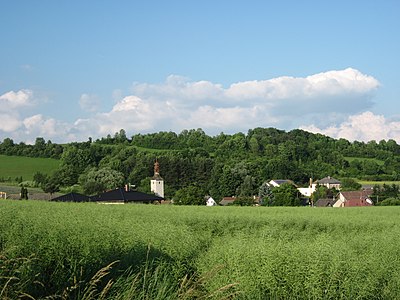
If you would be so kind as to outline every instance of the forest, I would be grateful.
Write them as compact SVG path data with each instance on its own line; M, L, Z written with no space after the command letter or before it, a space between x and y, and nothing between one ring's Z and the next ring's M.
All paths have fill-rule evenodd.
M204 195L210 195L218 201L225 196L250 196L258 194L260 186L266 181L272 179L291 179L299 186L306 186L312 177L314 180L329 176L341 179L351 178L360 180L391 181L400 180L400 146L393 140L370 141L366 143L357 141L351 142L345 139L338 139L297 129L288 132L273 128L254 128L245 133L226 134L222 133L215 136L209 136L201 129L184 130L178 134L170 131L146 134L138 134L128 137L123 129L113 135L94 140L90 138L84 142L75 142L64 144L57 144L38 136L34 144L16 143L11 138L5 138L0 144L0 154L6 155L51 158L59 159L60 163L59 168L49 177L37 171L33 180L43 185L49 192L61 188L80 189L89 194L94 194L99 187L93 183L93 177L101 173L116 177L121 184L129 183L144 192L150 192L149 179L153 174L153 165L156 158L160 164L160 172L165 182L166 197L171 198L184 192L191 192Z

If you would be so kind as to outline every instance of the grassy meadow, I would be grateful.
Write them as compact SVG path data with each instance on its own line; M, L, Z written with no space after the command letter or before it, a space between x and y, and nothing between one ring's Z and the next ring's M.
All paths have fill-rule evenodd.
M396 299L400 293L400 227L398 207L347 208L343 209L324 208L246 207L201 207L138 205L103 205L91 203L54 203L42 201L18 201L0 200L0 299L15 299L19 297L30 299L135 299Z
M13 182L16 177L22 176L24 181L31 180L33 179L33 175L38 171L45 174L49 174L53 171L57 169L59 165L59 160L48 158L39 158L16 156L12 156L0 155L0 178L6 179L10 177Z

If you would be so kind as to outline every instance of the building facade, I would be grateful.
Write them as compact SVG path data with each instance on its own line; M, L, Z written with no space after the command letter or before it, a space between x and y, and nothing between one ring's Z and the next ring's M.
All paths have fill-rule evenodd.
M160 169L159 164L157 158L154 164L154 175L151 180L151 192L160 197L164 198L164 181L162 177L160 175Z

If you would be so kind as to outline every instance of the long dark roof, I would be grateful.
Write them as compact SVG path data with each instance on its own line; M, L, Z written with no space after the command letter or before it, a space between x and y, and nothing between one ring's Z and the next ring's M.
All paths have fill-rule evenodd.
M91 197L91 201L102 202L144 202L151 203L151 202L164 200L164 198L152 194L148 194L136 191L127 191L122 188L117 189L113 190Z
M70 193L51 199L51 201L66 202L88 202L90 201L90 197L87 196L79 193L70 192L72 193Z
M336 201L337 200L331 199L319 199L315 204L315 206L320 207L332 207Z

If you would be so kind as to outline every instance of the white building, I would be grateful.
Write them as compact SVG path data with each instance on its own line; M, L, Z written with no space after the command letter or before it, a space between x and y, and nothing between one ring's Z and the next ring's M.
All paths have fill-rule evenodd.
M159 172L160 172L158 160L156 158L156 162L154 164L154 175L151 180L151 191L156 195L164 198L164 182L162 177L161 177Z
M217 205L215 201L212 197L210 197L207 199L206 206L215 206Z
M303 195L307 197L309 197L316 191L317 185L321 186L325 186L329 189L336 188L334 189L340 190L341 185L340 181L332 177L329 176L322 179L312 182L312 180L310 177L310 183L308 187L304 188L298 188L299 192Z

